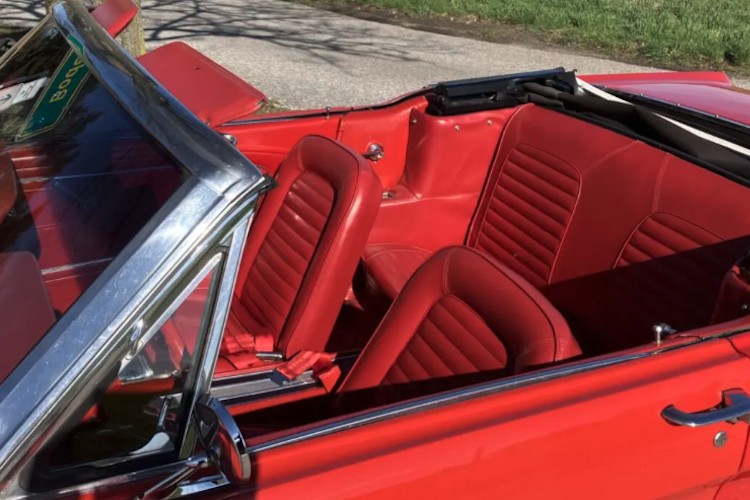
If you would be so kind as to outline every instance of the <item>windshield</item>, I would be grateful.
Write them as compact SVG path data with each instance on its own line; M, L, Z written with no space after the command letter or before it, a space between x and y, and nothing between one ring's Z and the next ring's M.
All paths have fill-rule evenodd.
M4 339L12 339L12 349L0 350L0 383L45 333L72 305L175 191L185 175L172 158L161 149L94 77L51 20L46 20L8 55L0 67L0 314L6 323L2 333Z

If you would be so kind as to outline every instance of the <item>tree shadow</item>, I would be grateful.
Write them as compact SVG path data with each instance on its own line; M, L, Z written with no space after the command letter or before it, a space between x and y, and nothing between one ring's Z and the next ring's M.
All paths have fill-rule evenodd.
M340 56L356 56L388 61L420 62L424 59L414 55L414 47L418 47L421 54L438 51L427 46L418 31L398 38L383 35L376 22L364 26L360 20L284 1L271 2L238 0L142 0L146 41L156 45L170 41L218 37L243 38L268 42L282 47L301 51L332 66L342 66ZM0 5L0 23L6 26L30 26L41 20L45 13L43 0L1 0Z
M147 42L159 42L207 37L239 37L269 42L279 46L302 51L331 65L339 65L337 55L349 55L380 59L412 62L422 60L413 56L413 47L418 43L421 51L429 50L418 35L398 39L381 34L374 23L370 26L362 27L361 21L347 18L337 14L288 2L245 2L226 0L146 0L144 20Z
M5 27L28 27L36 23L44 17L45 13L45 8L42 0L2 0L0 3L0 23Z

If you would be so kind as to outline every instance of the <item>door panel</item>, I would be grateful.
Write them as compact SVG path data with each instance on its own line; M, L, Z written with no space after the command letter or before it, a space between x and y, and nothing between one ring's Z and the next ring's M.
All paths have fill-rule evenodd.
M725 483L720 489L716 496L716 500L738 500L750 498L750 440L749 438L747 446L738 475ZM743 333L729 338L728 340L738 352L750 358L750 333Z
M659 415L666 406L673 404L683 411L703 411L720 403L722 391L733 388L750 389L750 363L726 340L718 339L640 359L478 398L261 452L255 457L254 486L256 498L284 498L302 492L313 498L385 497L560 498L712 498L722 482L736 474L746 447L747 425L722 423L699 428L680 427L669 424ZM714 436L723 430L729 438L723 447L714 447Z

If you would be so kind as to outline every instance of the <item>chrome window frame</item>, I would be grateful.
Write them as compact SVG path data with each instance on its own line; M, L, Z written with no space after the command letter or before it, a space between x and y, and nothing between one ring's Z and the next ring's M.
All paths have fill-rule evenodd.
M195 365L195 382L190 402L182 409L182 417L191 415L198 398L209 390L215 364L221 344L221 337L229 311L229 303L233 294L243 249L254 212L250 212L221 242L216 244L195 261L185 267L179 278L172 281L158 303L153 303L143 316L153 318L144 329L141 339L147 339L150 332L155 331L179 307L202 278L207 275L206 271L213 260L220 256L218 264L211 268L218 271L215 279L220 281L209 300L214 300L207 312L209 319L201 336L204 343L196 354ZM30 476L29 462L25 460L2 493L3 498L55 497L92 492L99 488L116 486L167 475L181 469L193 453L197 439L195 435L188 432L189 424L185 421L176 460L143 469L135 469L129 472L80 483L74 483L44 492L27 490L21 478ZM208 481L200 480L199 490L210 489L227 484L221 476ZM131 461L136 464L142 461L142 456L125 457L112 463L119 465ZM170 454L174 457L174 449Z
M215 359L228 309L244 240L257 196L270 186L270 181L248 160L217 133L211 130L170 94L115 42L91 16L80 0L65 0L53 7L52 18L97 79L150 135L163 146L190 175L167 202L94 283L33 349L0 386L0 480L6 485L5 496L15 486L20 472L33 455L77 408L126 352L130 345L128 334L131 326L155 304L162 303L174 285L185 277L201 257L234 234L225 265L224 280L219 294L203 362L212 365ZM205 392L214 368L202 364L196 388Z

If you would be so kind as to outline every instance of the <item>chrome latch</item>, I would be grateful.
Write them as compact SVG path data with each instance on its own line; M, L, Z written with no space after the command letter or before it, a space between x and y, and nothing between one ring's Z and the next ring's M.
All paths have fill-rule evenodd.
M221 135L225 140L231 144L231 145L236 147L238 142L236 136L235 136L231 134L225 133Z
M676 330L669 325L665 323L661 323L653 325L652 329L655 337L654 341L657 346L662 344L665 336L670 335L676 333Z
M361 153L363 157L374 162L378 161L384 157L384 149L382 145L374 143L369 144L365 153Z

